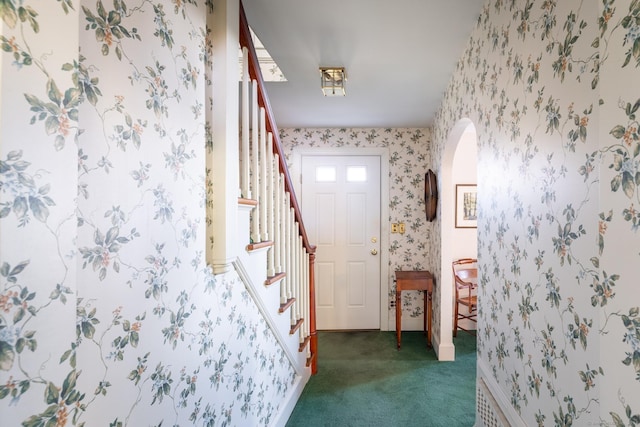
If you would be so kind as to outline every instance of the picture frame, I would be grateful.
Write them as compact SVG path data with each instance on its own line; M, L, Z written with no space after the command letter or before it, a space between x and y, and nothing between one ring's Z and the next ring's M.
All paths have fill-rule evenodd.
M474 184L456 184L455 191L455 228L477 228L477 186Z

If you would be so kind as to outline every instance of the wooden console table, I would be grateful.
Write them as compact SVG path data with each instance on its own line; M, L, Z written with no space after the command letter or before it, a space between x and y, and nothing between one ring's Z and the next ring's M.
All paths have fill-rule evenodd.
M424 291L424 308L425 312L424 319L424 330L427 336L427 345L431 347L431 333L432 329L431 325L432 309L433 275L428 271L396 271L396 326L397 348L400 349L401 345L401 321L402 317L401 306L401 292L407 290L420 290Z

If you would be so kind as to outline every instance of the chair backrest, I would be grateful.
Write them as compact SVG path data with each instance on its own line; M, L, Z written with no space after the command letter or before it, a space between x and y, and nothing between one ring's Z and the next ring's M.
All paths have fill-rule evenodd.
M474 284L470 282L475 282L477 278L477 259L471 258L464 258L452 262L452 267L453 273L455 280L456 286L468 286Z

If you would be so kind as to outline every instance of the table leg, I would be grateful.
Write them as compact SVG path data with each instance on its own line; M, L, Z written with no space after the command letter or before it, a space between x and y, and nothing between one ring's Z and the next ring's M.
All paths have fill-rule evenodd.
M399 350L401 346L401 291L396 290L396 331L397 345L397 349Z
M432 341L431 343L432 335L432 293L425 291L425 303L429 302L428 303L427 307L428 307L426 311L428 325L427 340L427 346L430 347L432 346Z
M423 290L424 298L424 306L423 325L423 329L424 335L427 335L427 320L428 316L427 311L428 307L427 302L427 296L428 292L425 290L424 292Z

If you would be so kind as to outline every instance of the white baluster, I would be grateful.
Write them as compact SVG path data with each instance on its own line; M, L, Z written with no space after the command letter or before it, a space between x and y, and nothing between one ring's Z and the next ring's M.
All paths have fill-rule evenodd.
M274 231L275 235L274 242L274 267L276 273L282 273L283 271L281 260L281 250L282 240L280 231L282 227L281 213L282 199L283 192L281 186L281 177L278 165L279 158L278 154L274 154L274 176L275 184L274 188L275 196L275 207L274 211L275 215L274 220Z
M290 246L289 213L289 209L287 201L288 192L284 192L284 212L283 210L284 217L284 245L285 243L283 263L286 273L286 281L285 285L286 293L286 299L288 302L291 297L290 287L292 282L294 278L291 274L291 269L289 253L290 251Z
M303 292L305 296L304 310L303 310L305 322L304 323L304 338L308 337L310 334L310 301L309 278L309 255L304 249L303 252L304 281Z
M258 160L259 156L258 120L258 106L257 81L253 79L252 85L251 132L251 183L252 181L251 189L253 197L257 200L259 196L258 182L259 168ZM258 243L260 240L259 225L259 217L262 207L258 205L253 209L251 217L251 239L253 243Z
M298 285L297 260L297 241L295 229L295 220L294 209L290 207L291 223L291 255L292 273L294 278L291 284L292 286L291 293L292 291L292 297L295 301L292 307L292 317L293 323L297 322L298 318L298 313L297 309L299 302L299 296L297 291Z
M249 70L248 51L246 47L243 47L243 70L241 110L241 173L240 181L242 197L251 198L250 188L249 184L250 180L250 159L249 136L250 132L249 119L250 102L249 79Z
M293 274L293 269L291 253L292 253L291 236L291 226L290 203L290 193L286 192L285 195L285 209L286 221L285 226L286 258L285 256L286 264L286 271L289 278L287 282L287 300L289 300L293 297L292 292L292 285L295 278Z
M289 279L286 275L286 239L285 235L286 225L285 194L284 175L279 173L279 183L278 196L279 200L278 211L278 242L278 266L279 272L284 272L285 276L281 283L280 294L281 292L281 303L286 303L286 284Z
M301 308L302 310L302 295L301 288L302 284L301 275L301 266L299 230L299 224L296 220L294 230L294 241L295 255L296 287L295 291L297 304L296 305L296 320L300 320L302 317ZM295 209L292 209L292 214L294 217L295 222Z
M259 121L260 125L259 132L259 201L260 210L259 227L261 241L268 241L269 237L267 231L267 178L266 173L267 167L266 144L266 128L265 109L261 106Z
M274 241L273 244L267 253L267 276L271 277L275 275L275 266L274 259L276 250L275 245L274 217L275 217L274 207L275 205L274 200L275 196L274 185L275 173L274 175L273 152L273 135L269 131L267 141L267 171L266 175L267 179L267 205L266 209L267 213L267 235Z
M310 285L311 283L311 254L307 253L306 256L306 269L307 273L306 284L306 293L308 296L308 301L306 305L307 309L307 317L308 321L306 323L306 336L311 337L310 331L312 312L314 309L311 305L311 300L312 298ZM307 358L311 358L311 343L307 347Z
M305 308L307 297L304 291L304 278L303 249L304 251L302 236L298 235L298 261L300 272L299 271L300 282L299 289L300 301L299 308L300 318L303 319L303 323L301 327L299 332L300 336L300 343L303 343L305 338L304 330L307 318L305 316Z
M291 279L288 283L288 300L295 298L294 289L296 285L295 266L295 260L294 256L295 250L294 230L292 210L293 210L288 202L288 228L287 226L288 234L288 273L290 270L292 274ZM295 325L297 319L296 318L295 307L291 307L290 313L291 325ZM287 199L290 200L290 194L287 192Z

